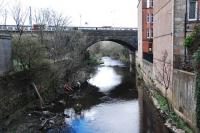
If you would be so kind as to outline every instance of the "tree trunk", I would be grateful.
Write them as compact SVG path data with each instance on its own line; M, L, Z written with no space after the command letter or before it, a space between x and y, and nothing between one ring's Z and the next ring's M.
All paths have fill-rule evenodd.
M40 101L40 106L42 110L44 103L44 102L43 98L41 96L34 82L31 83L31 84L36 92Z

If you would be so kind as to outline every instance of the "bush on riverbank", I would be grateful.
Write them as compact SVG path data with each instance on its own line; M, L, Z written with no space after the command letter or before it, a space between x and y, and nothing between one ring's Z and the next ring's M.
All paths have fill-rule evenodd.
M12 55L13 67L14 71L27 71L35 69L41 66L47 65L48 64L46 56L46 52L47 53L41 43L35 38L25 37L23 37L19 40L18 38L14 38L12 41Z
M96 55L96 57L103 57L108 56L114 59L116 59L127 62L129 61L129 50L123 46L120 45L116 43L107 41L103 41L103 42L96 43L96 44L88 48L88 49L92 55Z
M98 65L104 63L102 62L101 62L99 57L96 55L91 53L90 52L89 57L87 60L87 64L90 65Z
M194 57L196 64L195 63L196 67L195 65L196 79L196 89L195 91L196 101L197 99L196 104L196 113L197 119L196 117L197 122L197 126L200 130L200 46L196 52L195 51Z

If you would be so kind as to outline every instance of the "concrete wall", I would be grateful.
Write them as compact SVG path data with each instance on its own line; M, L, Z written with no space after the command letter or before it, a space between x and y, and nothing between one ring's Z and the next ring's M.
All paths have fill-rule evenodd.
M168 90L168 99L171 103L176 113L181 117L195 130L196 126L196 108L195 89L195 74L175 69L174 68L173 73L172 86L170 90ZM145 82L146 83L152 85L155 89L159 89L162 93L164 97L165 94L165 89L160 83L156 81L154 76L153 75L153 64L145 60L143 60L141 64L139 61L137 56L136 59L136 65L137 69L143 78Z
M143 45L143 37L142 39L143 35L142 37L143 29L143 25L142 27L143 22L143 18L142 20L143 15L142 10L143 4L143 0L139 0L138 7L138 50L137 57L138 55L138 59L142 64L143 54L143 47L142 49Z
M195 90L195 74L175 69L173 73L173 83L172 98L173 104L175 108L178 112L179 113L181 113L182 117L192 126L194 126L194 123L196 123L195 111L196 107Z
M9 35L0 35L0 75L1 75L6 72L9 71L11 62L11 39Z
M144 72L148 77L150 80L153 79L153 64L145 60L143 60L142 67L142 68Z
M154 59L157 60L161 59L163 55L163 51L167 50L169 56L168 59L172 61L173 57L173 47L172 43L173 39L172 32L173 25L172 20L172 10L173 4L172 0L155 0L154 3L154 24L153 28L154 32L154 36L153 40L154 42L153 49Z
M154 41L153 49L153 53L154 57L153 62L153 73L155 77L160 81L157 82L167 82L167 80L165 81L160 80L163 79L162 74L163 74L162 70L164 63L162 59L164 56L165 50L167 53L167 58L165 61L166 67L168 70L167 75L171 77L172 77L173 63L173 1L171 0L154 0L154 23L153 27L154 33L153 43ZM169 93L170 95L170 90L172 85L171 83L169 86ZM161 92L165 91L165 88L161 90L164 90Z

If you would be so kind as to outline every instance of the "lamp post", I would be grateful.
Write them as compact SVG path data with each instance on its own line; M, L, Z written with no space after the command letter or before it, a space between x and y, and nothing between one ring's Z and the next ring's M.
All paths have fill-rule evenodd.
M80 13L80 28L82 25L82 15Z

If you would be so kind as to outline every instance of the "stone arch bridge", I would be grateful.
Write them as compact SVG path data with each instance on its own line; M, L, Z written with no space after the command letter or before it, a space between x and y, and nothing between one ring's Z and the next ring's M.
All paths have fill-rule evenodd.
M87 44L88 44L87 48L97 42L102 41L110 41L115 42L122 45L126 47L132 51L136 51L137 49L137 30L136 28L132 28L116 27L105 26L103 27L62 27L64 30L65 31L69 33L72 31L76 31L76 30L80 31L88 38L87 40ZM3 33L8 32L12 34L15 33L17 33L17 27L14 25L7 25L5 28L5 25L0 25L0 33ZM26 34L29 33L36 32L38 31L31 28L33 27L29 26L23 26L23 30ZM44 32L51 32L55 31L55 27L51 26L49 26L44 28Z
M129 28L119 28L111 27L107 28L103 27L68 27L68 30L66 27L66 32L70 32L69 33L74 30L82 31L82 32L86 37L87 35L87 45L82 48L86 49L92 45L100 41L110 41L115 42L124 46L134 52L137 50L137 29ZM15 27L6 27L6 28L2 30L0 25L0 62L2 62L0 65L0 75L9 69L10 63L7 61L10 61L11 53L11 35L14 34L18 34L18 33L15 29ZM26 34L32 33L31 30L25 30ZM46 29L45 33L46 32L52 32L53 30ZM29 26L27 29L30 28Z
M138 41L137 34L137 29L125 28L120 28L116 29L112 28L114 29L95 29L97 30L84 29L80 30L86 35L88 39L87 41L88 43L87 48L96 43L102 41L110 41L115 42L126 47L132 51L136 51L137 49L137 39Z

